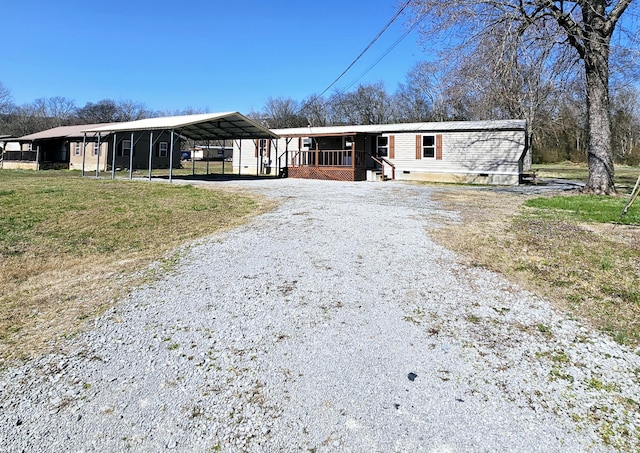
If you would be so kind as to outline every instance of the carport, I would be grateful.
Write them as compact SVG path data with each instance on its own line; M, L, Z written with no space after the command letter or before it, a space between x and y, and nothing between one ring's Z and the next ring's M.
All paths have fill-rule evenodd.
M223 113L214 113L151 118L128 122L118 123L84 130L86 141L86 134L113 135L111 155L112 163L111 167L112 179L115 179L116 155L119 144L124 140L128 140L129 146L129 179L133 179L135 144L144 134L148 134L148 156L149 179L151 179L154 147L163 133L170 133L169 152L169 181L173 179L174 147L177 139L182 138L198 141L233 140L241 146L242 139L275 139L280 138L276 134L252 120L237 112L225 112Z

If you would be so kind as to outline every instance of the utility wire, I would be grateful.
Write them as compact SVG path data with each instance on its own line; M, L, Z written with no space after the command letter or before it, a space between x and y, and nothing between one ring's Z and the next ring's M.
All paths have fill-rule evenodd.
M364 71L355 79L347 86L340 92L344 93L345 92L361 79L371 70L383 59L401 42L416 28L420 21L418 20L393 43L380 55L376 61L375 61Z
M318 95L314 96L310 100L305 103L298 109L298 113L316 100L320 98L336 84L360 59L388 29L398 18L411 2L411 0L407 0L398 10L394 15L375 37L371 41L365 48L348 66L341 74ZM393 45L383 56L385 55L403 39L408 33L405 33L402 38ZM382 59L381 57L374 65ZM370 67L367 72L371 69ZM365 75L363 74L360 78Z

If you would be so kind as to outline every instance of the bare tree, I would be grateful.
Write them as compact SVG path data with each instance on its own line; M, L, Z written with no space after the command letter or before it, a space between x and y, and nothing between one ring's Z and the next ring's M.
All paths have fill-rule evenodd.
M422 33L432 37L444 32L457 33L455 39L462 43L462 48L473 48L481 36L488 33L498 37L497 29L503 33L501 43L505 45L510 42L523 43L533 36L554 43L553 52L549 53L548 58L558 60L565 56L567 47L572 50L575 61L580 61L586 82L588 125L588 154L589 176L585 191L602 194L615 194L613 159L611 144L611 128L609 107L610 49L611 39L620 19L633 0L589 0L567 1L537 0L453 0L446 2L439 0L413 0L415 19L422 21ZM455 55L464 56L463 51Z
M34 113L42 119L43 129L67 125L75 118L77 108L74 101L66 98L57 96L58 97L44 98L38 98L33 103Z
M152 116L152 112L148 109L144 103L138 102L131 100L120 100L115 103L116 107L115 118L119 121L133 121L143 119Z
M40 114L34 103L14 107L7 116L7 132L19 137L44 130L51 127Z
M394 97L394 118L399 122L442 121L449 119L444 98L444 74L439 66L427 61L418 63L407 73L406 83L399 85Z
M269 97L260 116L262 121L266 122L270 128L303 127L308 125L308 121L301 112L301 105L296 101L291 98L275 98Z
M327 126L329 123L330 114L328 104L325 99L315 94L310 96L304 101L303 101L300 113L307 121L307 125L316 127Z
M105 99L95 103L89 102L77 111L78 118L83 122L89 124L106 123L119 121L117 115L118 109L115 101L109 99Z
M640 94L637 89L629 86L624 86L614 90L612 98L612 138L614 157L616 161L632 165L637 164L640 157L638 153L640 146L640 119L639 102Z
M359 85L355 91L345 93L339 92L334 93L329 100L330 108L332 112L332 118L331 122L334 124L356 124L360 125L381 124L387 123L391 119L392 111L392 103L390 97L386 92L382 82L371 84Z
M8 113L7 111L12 105L12 98L11 91L0 82L0 114Z

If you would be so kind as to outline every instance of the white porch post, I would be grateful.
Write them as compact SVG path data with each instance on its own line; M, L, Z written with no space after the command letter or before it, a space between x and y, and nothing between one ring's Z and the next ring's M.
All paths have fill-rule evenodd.
M130 138L130 147L129 152L130 154L129 159L129 179L133 179L133 161L134 141L134 133L132 130Z
M99 176L100 158L101 139L101 135L102 134L98 133L97 150L96 159L97 157L96 166L96 178L100 177Z
M171 129L171 133L170 154L170 159L169 178L169 182L172 182L173 168L173 160L174 140L174 129Z
M111 170L112 175L112 179L115 179L115 167L116 161L117 141L117 133L114 132L113 138L112 155L112 172Z
M82 163L81 176L85 176L85 155L86 135L86 131L83 135L82 155Z
M150 131L149 148L149 173L148 178L151 182L152 176L152 164L153 144L154 146L153 139L153 131Z

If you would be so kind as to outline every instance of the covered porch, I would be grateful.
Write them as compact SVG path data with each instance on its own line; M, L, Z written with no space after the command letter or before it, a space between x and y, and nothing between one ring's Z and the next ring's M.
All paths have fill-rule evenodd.
M295 178L349 181L363 181L367 179L367 169L375 168L375 163L371 156L375 154L376 135L359 133L346 133L312 134L311 133L284 135L286 139L286 149L288 176ZM297 146L291 151L289 146L293 140L298 140Z

